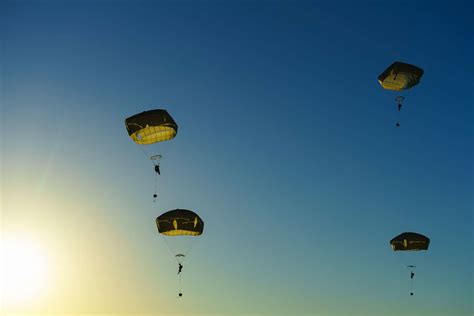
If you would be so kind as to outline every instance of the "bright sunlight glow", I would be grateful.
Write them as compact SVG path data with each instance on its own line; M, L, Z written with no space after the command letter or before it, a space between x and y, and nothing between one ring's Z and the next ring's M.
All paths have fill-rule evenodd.
M32 240L20 238L7 238L1 239L0 248L0 282L2 303L7 306L20 305L35 297L39 292L43 290L47 281L47 263L45 254L39 246Z

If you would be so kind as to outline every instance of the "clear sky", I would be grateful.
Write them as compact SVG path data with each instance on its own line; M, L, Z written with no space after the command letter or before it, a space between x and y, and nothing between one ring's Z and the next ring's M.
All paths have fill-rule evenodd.
M1 73L1 227L3 256L2 311L5 315L195 315L464 316L473 315L473 58L473 2L435 1L306 2L302 1L0 1ZM123 119L140 111L166 108L180 126L177 138L155 147L163 155L157 204L152 201L154 174L151 164L127 135ZM179 207L194 210L205 220L205 231L185 263L183 278L184 298L177 299L176 263L156 231L154 220L162 212ZM396 129L395 93L381 88L376 77L395 60L416 64L426 70L419 85L406 93L400 128ZM416 231L431 238L430 250L405 258L392 252L388 240L404 231ZM405 259L417 265L414 297L409 297L409 278Z

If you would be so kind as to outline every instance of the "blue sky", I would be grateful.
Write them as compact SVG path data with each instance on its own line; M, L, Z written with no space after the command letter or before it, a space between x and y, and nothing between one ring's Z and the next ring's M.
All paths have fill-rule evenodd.
M8 1L1 4L2 71L1 84L2 229L6 234L25 233L42 242L50 255L52 277L40 300L6 308L7 313L111 314L198 315L471 315L473 310L473 217L473 137L472 34L473 8L470 2L339 2L335 3L270 1L254 2L194 1ZM187 260L184 274L185 299L176 300L176 265L154 227L154 217L175 207L196 210L206 222L205 232ZM123 121L127 116L153 108L166 108L180 126L175 140L154 147L163 155L158 204L152 203L153 168L126 133ZM419 85L406 93L400 128L396 129L395 93L381 89L376 77L395 60L416 64L426 71ZM387 241L403 231L416 231L431 237L430 251L408 259L418 263L415 297L408 297L409 281L402 257L392 253Z

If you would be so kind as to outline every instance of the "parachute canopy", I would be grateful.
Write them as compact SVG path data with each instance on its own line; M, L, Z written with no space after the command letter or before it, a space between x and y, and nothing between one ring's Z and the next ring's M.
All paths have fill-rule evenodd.
M157 216L156 223L159 233L168 236L180 236L184 235L197 236L201 235L203 233L204 223L202 219L198 215L192 211L183 209L177 209L166 212L158 217Z
M391 247L395 251L412 251L427 250L429 246L430 240L429 238L423 235L417 233L411 232L405 232L393 238L390 242Z
M381 85L384 89L399 91L412 88L413 86L417 85L424 72L423 69L416 66L400 62L395 62L387 68L383 73L378 76L378 80Z
M125 120L125 124L129 135L135 143L142 145L146 145L169 140L175 137L177 133L178 127L176 123L167 111L162 109L157 109L155 110L145 111L130 117Z

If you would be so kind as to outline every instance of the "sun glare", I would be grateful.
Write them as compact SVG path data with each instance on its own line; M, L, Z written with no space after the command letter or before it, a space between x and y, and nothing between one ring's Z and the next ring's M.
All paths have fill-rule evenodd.
M19 305L23 304L32 299L40 293L45 288L47 279L47 264L46 257L40 246L32 240L17 238L7 238L1 239L0 248L0 286L2 302L5 306Z

